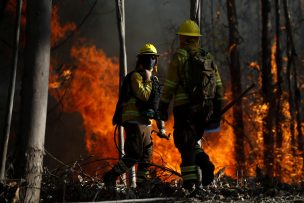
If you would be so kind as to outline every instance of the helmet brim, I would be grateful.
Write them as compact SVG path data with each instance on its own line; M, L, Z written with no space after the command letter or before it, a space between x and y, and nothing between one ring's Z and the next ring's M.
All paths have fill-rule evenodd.
M159 56L159 54L148 52L144 52L139 54L136 56L145 55L152 55Z
M179 32L175 34L178 34L176 35L190 36L195 37L199 37L203 35L196 33L189 33Z

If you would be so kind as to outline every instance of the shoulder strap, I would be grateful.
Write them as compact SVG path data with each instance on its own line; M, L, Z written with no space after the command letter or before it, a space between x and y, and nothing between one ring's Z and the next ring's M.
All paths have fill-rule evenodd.
M188 63L189 55L187 51L187 50L180 48L179 48L176 53L176 54L181 56L182 57L186 58L181 65L177 67L178 75L179 79L179 83L181 86L185 86L185 82L186 78L185 76L186 72L186 64Z

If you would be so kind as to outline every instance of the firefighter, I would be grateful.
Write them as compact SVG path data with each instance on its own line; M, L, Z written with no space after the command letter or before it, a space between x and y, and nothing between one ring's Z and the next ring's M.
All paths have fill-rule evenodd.
M180 46L174 55L171 61L166 75L159 105L159 112L162 119L166 121L168 118L168 108L170 101L174 98L173 106L174 124L174 143L178 150L181 156L182 162L180 166L183 180L183 187L189 190L193 190L197 186L201 184L205 186L210 184L214 178L214 165L210 160L208 155L203 151L198 142L202 137L204 130L208 125L219 126L220 118L219 112L221 108L223 96L223 89L220 76L211 54L203 50L200 46L200 38L201 34L198 26L194 21L186 20L180 26L178 32ZM198 169L198 165L202 172L202 179L199 181ZM195 70L203 67L204 69L197 72ZM198 80L197 84L194 80ZM205 86L201 85L203 82Z
M157 109L160 95L160 87L157 77L152 74L156 72L158 57L157 50L153 44L147 43L140 50L137 59L135 70L127 74L123 81L119 98L113 118L113 124L122 125L124 128L126 136L124 147L125 154L111 170L105 173L103 177L106 186L111 187L115 186L116 180L120 175L128 171L134 164L138 163L137 174L137 185L140 185L149 179L149 173L148 169L151 158L153 145L151 137L151 118L156 118L155 113ZM165 135L164 122L159 120L158 120L157 125L161 133Z

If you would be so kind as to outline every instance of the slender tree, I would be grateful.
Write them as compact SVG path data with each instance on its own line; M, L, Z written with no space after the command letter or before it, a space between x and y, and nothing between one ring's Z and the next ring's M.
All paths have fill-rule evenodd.
M241 68L240 64L238 47L239 43L238 23L236 9L234 0L227 0L227 15L229 26L229 42L228 46L229 50L230 63L229 68L230 66L231 82L231 90L233 99L237 98L238 95L242 92L241 75ZM236 167L238 174L242 174L245 168L245 160L244 153L245 155L244 144L244 140L245 136L244 131L243 112L241 103L233 106L233 120L234 126L237 126L237 128L234 128L235 140L235 156L237 165Z
M290 17L287 0L283 0L283 6L284 10L285 22L287 34L287 57L288 61L287 64L288 82L289 98L289 102L291 118L291 123L290 127L291 131L291 141L292 149L294 150L296 145L295 131L294 122L297 122L298 141L297 140L298 148L300 151L304 150L304 138L302 130L302 119L301 114L302 116L301 103L301 92L299 87L297 70L296 67L296 61L297 55L294 43L293 35ZM302 157L304 159L304 155L302 152ZM295 150L293 152L295 157ZM304 160L303 161L304 166Z
M273 85L271 71L271 67L270 58L271 54L270 47L270 23L269 19L270 9L270 4L269 0L261 0L262 27L262 93L264 101L269 106L267 114L264 118L263 123L263 129L264 151L264 162L266 173L269 177L273 177L273 170L274 158L273 154L274 148L274 132L273 132L275 109L274 102L275 102L273 94Z
M118 20L117 24L119 33L120 51L120 61L119 59L120 65L119 86L123 85L122 84L123 79L127 73L127 59L126 55L125 36L125 19L124 4L124 0L116 0L116 4L117 22ZM124 141L123 128L121 127L119 131L120 133L120 145L121 151L123 154L123 145ZM120 154L120 157L122 157L122 154Z
M51 18L51 1L47 0L27 0L27 9L26 42L24 78L22 85L23 91L23 112L21 120L22 124L22 136L26 138L26 142L25 157L26 157L25 172L26 185L21 190L21 202L39 202L43 167L44 147L46 121L47 109L48 87L50 56L50 38L51 32L50 28Z
M125 36L125 13L124 0L116 0L116 4L117 24L119 33L120 57L120 68L119 83L120 88L121 86L124 78L127 73L127 57L126 53ZM124 152L124 131L122 126L119 126L119 140L120 152L119 156L122 157ZM132 167L131 172L131 185L135 185L135 167Z
M0 179L5 179L6 159L8 147L8 144L10 132L12 116L13 107L15 91L16 80L18 61L19 46L20 28L21 16L22 4L23 0L18 0L17 3L16 10L17 18L16 16L15 32L14 51L14 55L12 69L10 82L9 87L9 97L6 110L4 123L5 123L3 135L2 133L1 137L0 154L1 166L0 175Z
M282 141L283 137L282 130L282 124L284 116L282 113L282 102L283 96L282 98L283 93L282 88L282 84L283 80L282 75L282 61L281 44L281 40L280 19L280 0L275 0L275 17L276 25L275 23L276 41L276 53L275 57L276 61L277 72L276 97L276 128L276 145L277 157L275 165L276 167L276 173L278 177L281 177L281 167Z

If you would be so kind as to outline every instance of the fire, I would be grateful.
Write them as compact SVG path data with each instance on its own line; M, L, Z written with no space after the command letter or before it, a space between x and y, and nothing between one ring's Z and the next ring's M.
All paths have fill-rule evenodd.
M73 47L70 53L78 67L73 72L73 78L70 82L70 93L66 98L64 105L64 109L67 111L76 111L81 113L85 130L85 135L86 145L89 153L98 155L104 157L110 157L117 154L113 141L113 137L114 129L112 125L112 116L114 112L118 93L118 65L116 60L108 58L103 52L96 49L93 45L92 47Z
M178 151L175 147L174 144L174 140L172 135L173 133L173 117L171 116L166 124L166 130L167 134L171 133L170 140L161 139L156 136L158 135L153 135L152 139L154 144L153 157L152 161L155 163L162 165L180 172L180 170L179 166L181 162L181 159ZM155 122L154 122L152 126L155 129L157 129Z
M236 48L237 44L235 43L231 45L230 46L228 52L230 53L232 51Z
M72 71L66 67L64 66L62 66L58 69L60 70L53 70L51 73L51 77L49 83L49 87L50 89L54 89L62 87L66 81L68 81L72 76ZM59 71L61 71L61 73L56 73Z
M256 71L260 71L260 65L255 61L251 61L253 62L250 62L248 66L252 68L258 70Z
M234 152L235 154L234 147L234 138L233 129L229 126L224 123L223 122L221 128L221 132L217 133L213 133L207 134L205 138L203 140L203 148L208 155L209 155L210 159L214 164L216 168L216 172L225 167L225 174L231 176L231 177L235 177L235 167Z
M75 23L67 23L63 25L60 22L58 12L58 8L57 6L53 6L52 11L52 18L51 25L52 29L51 44L53 45L57 42L66 37L66 33L69 32L73 31L77 28L76 27Z
M49 88L52 95L62 102L64 112L79 112L83 119L83 124L85 131L85 137L86 147L88 152L102 158L118 158L118 153L114 143L114 126L112 126L112 118L118 97L119 67L117 59L108 57L103 51L91 45L81 45L71 47L70 55L73 60L73 64L62 65L53 58L51 72ZM245 113L244 120L246 127L245 149L246 151L246 175L251 176L255 176L255 167L264 167L263 158L263 120L269 109L269 105L262 102L261 95L253 93L254 103L248 99L244 101L245 107L251 110L248 116ZM230 111L225 114L224 119L228 122L223 122L220 133L207 134L202 143L203 147L216 167L216 172L225 167L225 173L230 176L236 178L234 149L235 137L232 128L228 123L232 121L232 113ZM283 169L283 176L282 180L285 182L291 182L298 179L302 174L303 160L299 155L295 157L293 153L295 147L291 145L289 128L290 124L289 104L284 101L283 108L285 118L283 136L283 145L279 151L280 162ZM179 153L174 144L173 138L168 141L157 137L156 135L152 135L154 145L153 158L154 163L168 167L178 171L181 160ZM54 9L52 17L52 45L65 38L65 33L75 30L75 26L73 23L64 25L59 24L58 9ZM173 119L172 116L166 124L167 133L173 133ZM259 71L261 66L256 62L251 62L248 66ZM275 63L275 51L276 41L272 48L272 62ZM273 80L275 80L276 68L272 67ZM230 52L234 47L234 45L230 47ZM230 98L229 93L225 96ZM154 123L152 128L156 129Z
M277 65L276 61L277 49L277 38L275 37L273 44L271 48L271 67L272 79L274 82L275 84L277 81Z
M78 112L82 116L85 133L84 139L88 153L101 158L118 158L118 153L114 143L114 126L112 126L112 117L118 97L118 77L119 67L117 58L110 58L101 50L91 45L74 45L70 51L70 55L73 60L72 64L62 64L53 56L51 65L49 89L51 95L62 102L64 112ZM269 110L269 104L263 103L261 95L253 94L254 101L246 100L243 102L246 109L250 109L250 113L244 116L244 120L246 127L245 149L246 165L245 176L256 176L255 171L256 167L262 168L269 163L263 163L263 119L267 114ZM284 119L282 126L282 146L275 146L275 165L281 166L281 181L288 183L292 183L299 182L303 176L303 151L299 151L295 143L296 137L292 137L290 130L292 122L295 122L290 115L290 106L287 99L283 99L282 108ZM225 167L225 174L237 179L234 145L236 139L231 126L227 124L233 120L231 110L225 114L224 119L228 122L222 122L221 133L213 133L207 134L203 140L202 145L205 150L216 167L216 172ZM181 159L178 151L174 145L174 140L167 141L159 138L155 135L152 135L154 145L153 158L154 163L165 166L180 172L179 166L181 162ZM75 23L71 23L61 24L58 13L59 8L53 5L52 16L52 34L51 43L53 47L57 45L67 37L67 33L75 32L76 28ZM276 50L277 42L275 37L271 50L271 69L272 79L276 84L277 80ZM252 61L247 65L259 72L258 83L261 85L260 65L256 61ZM6 11L15 16L16 1L10 0ZM166 124L167 132L173 134L173 119L172 116ZM23 29L26 23L25 12L25 4L22 11L23 16L21 23ZM236 44L229 46L229 53L235 48ZM287 58L283 56L283 62L287 63ZM231 98L229 91L225 97ZM288 98L285 92L283 98ZM168 55L168 53L164 53L160 56ZM286 67L282 68L286 73ZM274 128L273 135L276 133ZM301 127L304 128L304 122Z
M49 88L54 89L61 87L60 86L60 82L55 82L57 81L53 82L50 82L49 84Z
M112 126L112 117L114 113L115 107L118 97L118 64L116 59L108 58L102 50L98 50L93 46L89 47L73 47L70 53L78 67L72 73L73 76L69 83L69 93L65 97L63 104L64 111L69 112L78 112L82 115L85 131L85 139L88 152L102 158L108 157L117 158L117 150L114 143L114 126ZM162 140L156 136L153 136L154 149L153 162L157 164L166 166L177 170L179 168L180 160L179 154L174 146L173 141ZM57 94L52 94L59 99L65 93L64 90L57 89ZM66 70L61 75L62 77L71 76L71 71ZM168 132L172 131L172 125L168 121L167 128ZM50 88L55 88L59 81L50 84ZM60 92L58 97L58 91Z

